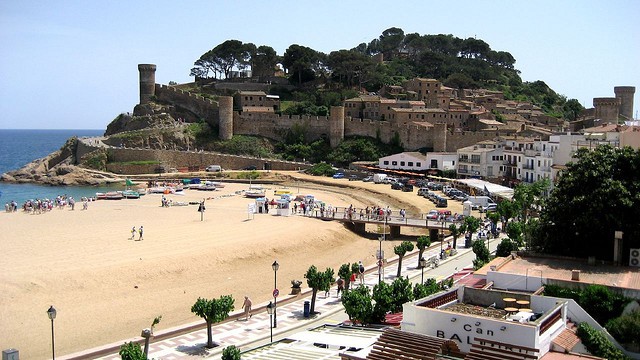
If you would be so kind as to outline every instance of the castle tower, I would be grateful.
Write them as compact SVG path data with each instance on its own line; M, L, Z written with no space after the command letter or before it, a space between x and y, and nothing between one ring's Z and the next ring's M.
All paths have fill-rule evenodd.
M617 124L618 120L619 111L620 103L620 99L616 98L593 98L593 105L595 109L595 118L601 120L601 123Z
M634 97L635 91L635 87L631 86L618 86L614 87L614 91L616 98L620 100L619 114L632 121L633 117Z
M140 100L140 104L144 104L148 103L155 94L155 80L156 64L138 64L139 76Z
M337 147L342 140L344 140L345 129L344 118L344 106L332 106L330 110L329 127L329 137L331 149Z
M447 123L435 123L433 130L433 152L447 152Z
M218 98L219 108L218 106L219 114L219 138L222 140L230 140L233 136L233 97L227 96L221 96Z

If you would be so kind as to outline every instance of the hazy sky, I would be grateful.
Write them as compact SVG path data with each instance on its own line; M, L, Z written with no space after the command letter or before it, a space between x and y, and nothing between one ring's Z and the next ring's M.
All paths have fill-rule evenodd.
M399 27L406 33L433 34L451 34L459 38L476 37L485 41L495 50L510 52L516 59L516 67L525 81L543 80L557 92L592 108L592 97L614 97L613 87L619 85L637 86L633 116L640 105L640 0L515 1L376 1L277 1L192 1L88 0L68 1L0 0L0 129L103 129L121 112L132 111L139 98L137 63L157 64L156 83L190 82L189 71L202 54L228 39L272 46L280 56L292 44L300 44L326 53L341 49L348 49L378 37L386 28Z

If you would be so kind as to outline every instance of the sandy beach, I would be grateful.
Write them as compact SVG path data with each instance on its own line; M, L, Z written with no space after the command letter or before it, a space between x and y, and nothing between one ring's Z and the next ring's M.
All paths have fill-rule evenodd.
M196 205L161 207L161 194L150 194L135 200L93 201L85 212L79 203L73 211L67 208L38 215L1 212L0 217L2 238L0 247L3 257L0 268L0 349L17 348L24 359L50 359L50 322L45 311L53 304L58 311L55 326L57 355L62 355L134 337L158 315L164 316L156 329L164 329L201 320L189 311L198 297L212 298L231 293L236 300L236 309L240 308L244 294L251 296L255 305L270 300L273 287L272 261L279 261L278 285L282 293L288 293L291 279L304 280L303 275L310 265L337 270L342 263L362 261L368 264L374 263L378 241L357 236L339 223L298 216L275 216L274 212L248 217L247 206L253 200L234 194L248 185L228 183L225 188L212 192L187 190L184 195L166 195L168 199L177 202L199 201L206 197L206 212L202 222ZM433 204L416 194L390 190L388 185L326 179L327 186L304 182L307 176L291 173L303 180L290 182L289 187L294 193L311 194L333 206L353 206L358 208L375 205L406 208L409 216L435 208ZM130 228L142 226L145 230L143 241L131 240ZM392 254L397 241L384 242L385 253ZM450 201L450 210L457 212L459 203ZM280 186L271 185L268 197Z

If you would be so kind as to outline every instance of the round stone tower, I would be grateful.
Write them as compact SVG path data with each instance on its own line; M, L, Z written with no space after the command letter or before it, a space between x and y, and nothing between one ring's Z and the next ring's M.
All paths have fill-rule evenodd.
M593 105L595 109L595 118L601 120L601 123L617 124L618 120L619 111L620 103L620 99L616 98L612 98L593 98Z
M330 110L329 125L329 134L330 146L333 148L337 147L342 140L344 140L345 129L344 116L344 106L332 106Z
M619 114L623 116L630 120L633 119L634 96L635 92L635 87L631 86L618 86L614 87L614 91L616 98L620 100Z
M219 116L219 138L222 140L230 140L233 136L233 97L225 96L221 96L218 98L219 108L218 106Z
M144 104L148 103L155 94L155 80L156 64L138 64L139 76L140 100L140 104Z

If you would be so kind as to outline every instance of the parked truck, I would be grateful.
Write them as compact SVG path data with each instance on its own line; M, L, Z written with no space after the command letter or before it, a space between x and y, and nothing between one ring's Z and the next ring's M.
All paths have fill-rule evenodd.
M467 200L471 202L472 204L472 209L474 210L478 210L489 207L492 203L495 208L495 204L491 198L487 196L469 196Z
M374 174L373 177L373 182L377 184L384 183L388 182L387 181L387 175L385 174Z

